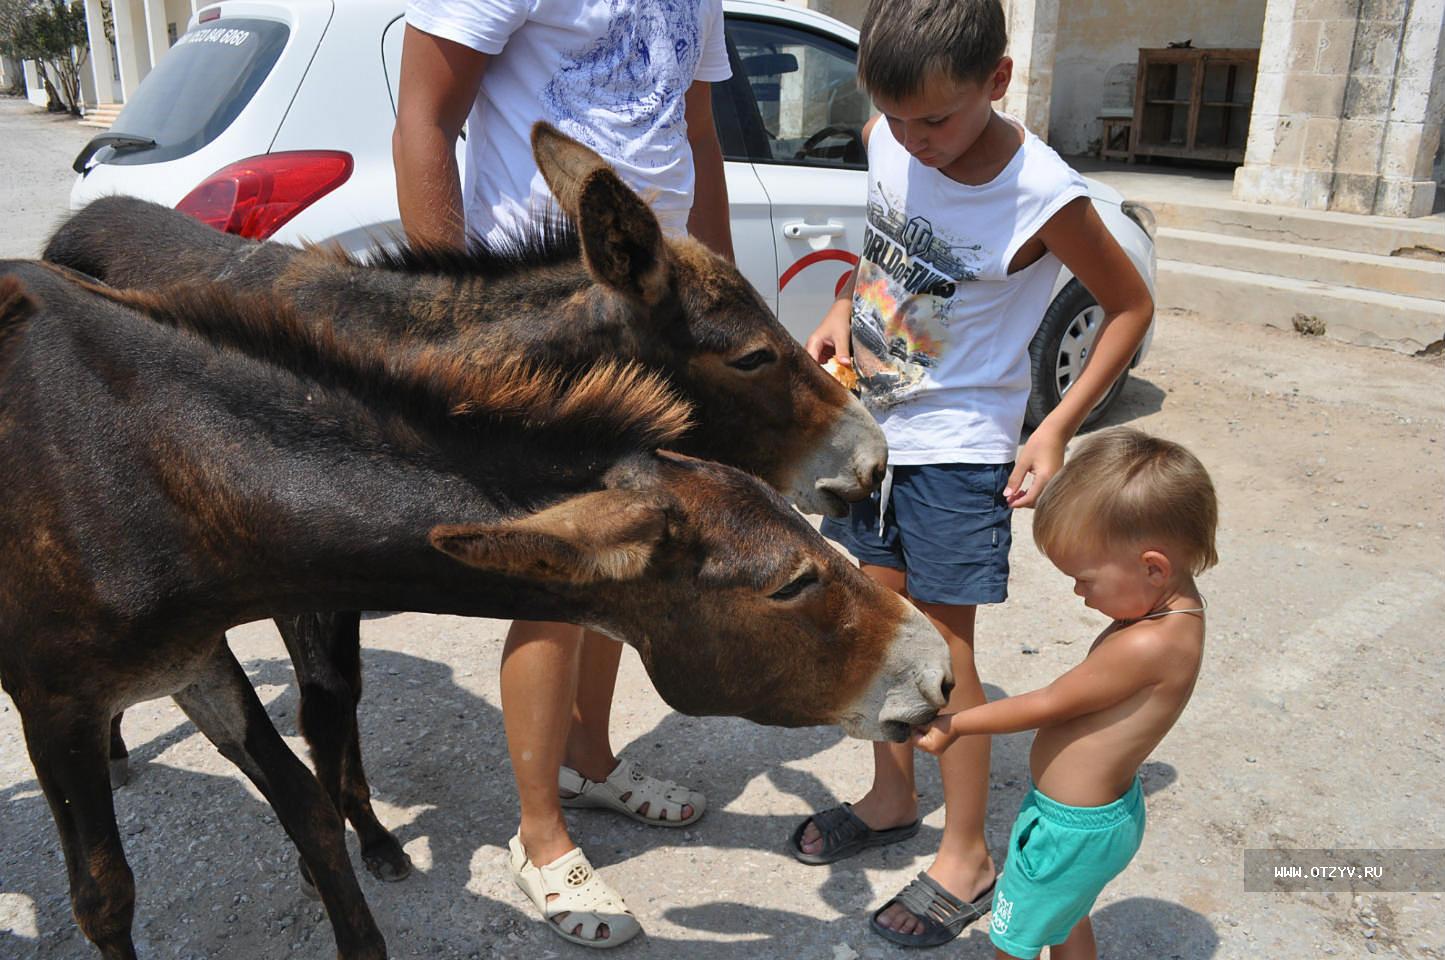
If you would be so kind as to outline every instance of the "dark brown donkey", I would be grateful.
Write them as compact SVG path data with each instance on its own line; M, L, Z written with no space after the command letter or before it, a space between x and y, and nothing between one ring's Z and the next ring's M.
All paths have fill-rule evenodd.
M144 699L171 694L203 733L258 786L297 846L331 919L341 958L384 958L385 948L346 856L342 822L317 781L281 741L224 641L226 627L261 617L372 606L493 617L565 617L632 644L664 699L683 712L733 714L775 724L841 723L857 736L892 736L933 714L946 698L947 660L935 631L908 603L862 576L766 485L733 468L654 451L684 430L686 409L654 378L630 367L607 364L570 381L512 362L485 370L440 352L403 356L379 341L345 343L258 297L243 302L215 289L156 295L89 291L48 266L0 262L0 546L7 560L0 582L0 682L18 706L33 764L61 834L76 920L106 958L131 958L134 885L118 836L106 771L108 725L117 711Z
M174 210L130 198L103 198L74 216L50 241L45 257L122 287L153 289L179 281L214 280L244 291L272 291L292 301L303 317L333 322L351 336L404 340L411 350L438 348L485 365L522 354L575 372L603 357L630 357L664 376L695 405L697 425L673 444L678 450L748 469L809 512L841 512L844 502L870 492L886 462L886 445L871 416L804 353L733 266L691 240L665 240L651 212L597 154L541 124L532 137L537 163L576 229L565 224L523 242L518 249L441 255L403 249L368 267L332 254L224 235ZM402 847L373 814L353 713L361 692L358 613L298 617L277 623L297 668L301 691L301 725L323 784L356 828L367 869L383 880L401 879L411 868ZM125 749L117 723L111 751L116 780L123 779Z

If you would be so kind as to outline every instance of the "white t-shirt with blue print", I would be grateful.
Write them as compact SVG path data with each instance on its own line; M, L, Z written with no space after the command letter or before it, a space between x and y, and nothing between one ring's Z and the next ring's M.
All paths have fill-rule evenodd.
M714 82L730 78L720 0L408 0L406 19L413 28L493 56L469 116L463 199L468 230L489 238L545 214L553 202L530 151L530 128L543 118L605 156L632 187L649 200L669 234L685 234L694 191L693 163L687 138L684 95L694 80Z

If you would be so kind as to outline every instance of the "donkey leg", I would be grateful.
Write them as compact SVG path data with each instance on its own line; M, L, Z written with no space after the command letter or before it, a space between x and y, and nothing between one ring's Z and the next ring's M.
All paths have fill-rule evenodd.
M136 960L131 934L135 896L133 876L126 860L117 827L107 773L106 722L102 711L74 702L47 704L47 709L34 709L19 701L28 748L40 784L56 822L66 861L72 907L78 926L106 960Z
M128 750L122 736L121 727L123 711L113 717L110 724L109 778L112 789L116 789L127 784L129 779Z
M296 845L331 920L340 957L349 960L385 960L385 942L372 917L346 853L344 827L331 802L310 770L292 753L276 731L238 662L223 641L193 683L173 697L206 737L252 781L271 804L284 829Z
M312 614L276 620L293 661L300 689L299 724L309 746L317 775L343 817L351 821L359 836L364 863L374 876L386 882L399 881L411 873L412 863L396 838L381 824L370 805L370 794L361 757L356 711L361 695L359 612ZM303 882L309 882L303 865Z
M363 763L359 737L359 723L356 718L363 690L359 612L336 614L339 628L332 636L331 660L341 675L346 678L352 697L350 708L351 719L341 780L343 812L360 836L362 854L370 872L379 879L388 882L400 881L412 872L412 863L398 839L380 823L371 805L371 794Z

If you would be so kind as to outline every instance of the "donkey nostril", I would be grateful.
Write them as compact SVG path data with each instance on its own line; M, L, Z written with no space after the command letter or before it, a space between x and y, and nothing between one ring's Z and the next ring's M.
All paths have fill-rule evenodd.
M881 462L876 464L872 472L871 478L871 482L874 487L881 486L886 475L887 468L886 463Z
M954 681L945 679L941 685L941 692L945 705L948 703L955 685Z

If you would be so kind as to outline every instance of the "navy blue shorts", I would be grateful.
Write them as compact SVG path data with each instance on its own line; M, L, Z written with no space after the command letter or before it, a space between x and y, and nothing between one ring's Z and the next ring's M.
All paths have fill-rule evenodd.
M1011 542L1011 512L1002 495L1014 464L933 464L894 467L891 492L880 534L879 511L880 493L853 504L848 519L824 519L820 532L844 546L859 562L905 571L907 591L912 598L927 603L961 606L1003 602L1007 598L1008 558Z

